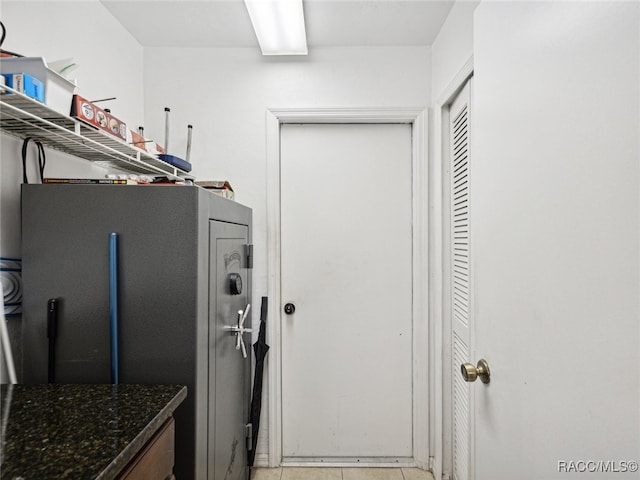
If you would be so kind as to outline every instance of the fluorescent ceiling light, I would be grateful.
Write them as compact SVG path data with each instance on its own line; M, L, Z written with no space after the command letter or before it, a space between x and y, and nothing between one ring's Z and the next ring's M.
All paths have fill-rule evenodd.
M308 54L302 0L244 0L263 55L304 55Z

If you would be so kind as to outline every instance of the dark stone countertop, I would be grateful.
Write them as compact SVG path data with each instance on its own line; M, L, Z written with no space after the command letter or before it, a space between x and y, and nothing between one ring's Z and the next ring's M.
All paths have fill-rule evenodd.
M46 480L50 479L89 480L107 480L115 478L134 457L186 397L186 387L175 385L74 385L53 384L49 385L0 385L0 471L2 480Z

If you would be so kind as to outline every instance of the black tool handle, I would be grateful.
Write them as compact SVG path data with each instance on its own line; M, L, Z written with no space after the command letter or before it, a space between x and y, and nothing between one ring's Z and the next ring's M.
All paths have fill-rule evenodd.
M57 332L58 314L58 299L53 298L48 300L47 307L47 336L49 341L48 360L48 383L55 383L55 361L56 357L55 352Z

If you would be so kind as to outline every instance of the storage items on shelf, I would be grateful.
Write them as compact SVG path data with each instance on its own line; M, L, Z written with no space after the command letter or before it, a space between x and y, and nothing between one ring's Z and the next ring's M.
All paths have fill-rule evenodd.
M126 124L114 116L109 112L99 107L83 97L79 95L75 94L71 104L71 117L76 118L117 137L123 140L127 141L127 131Z
M175 155L168 154L169 136L169 122L170 108L165 107L165 152L158 155L158 158L181 169L186 172L190 172L192 168L191 164L189 161L191 147L192 129L192 125L188 125L188 131L187 152L186 159L183 159Z
M139 132L129 129L127 131L127 143L136 147L150 154L155 155L162 154L165 152L163 147L158 144L152 140L146 139L141 131L143 131L142 127L139 127Z
M71 100L76 87L75 83L64 77L50 68L42 57L11 57L7 58L0 58L0 73L4 75L25 74L40 81L43 85L42 99L38 98L42 101L50 108L63 115L68 115L71 104ZM5 83L10 86L9 82Z
M193 179L186 172L165 162L153 155L95 127L86 124L22 94L6 86L0 85L0 130L11 135L21 138L31 137L36 139L46 146L81 158L107 168L114 168L134 173L161 175L178 180ZM67 107L68 113L71 103L71 95Z
M4 79L7 86L29 97L44 103L45 99L44 92L44 86L43 82L36 78L25 73L3 73L2 76Z

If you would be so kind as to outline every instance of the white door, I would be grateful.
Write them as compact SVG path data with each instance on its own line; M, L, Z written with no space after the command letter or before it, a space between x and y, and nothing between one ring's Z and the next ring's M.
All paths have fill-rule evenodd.
M635 2L482 2L475 11L474 92L474 159L471 166L472 188L476 343L474 362L484 356L491 368L491 384L474 383L476 398L475 480L621 479L639 477L640 447L639 189L640 85L640 4Z
M472 180L469 173L472 160L471 143L471 79L465 85L449 107L449 121L448 198L448 273L448 322L451 327L450 347L452 363L451 393L452 467L454 480L468 480L473 469L473 406L474 392L459 374L460 365L467 362L473 349L472 274L471 268L470 191Z
M284 461L367 462L410 461L412 456L412 278L411 124L284 124L281 130L281 251L282 305L290 303L296 311L282 316L282 432Z

